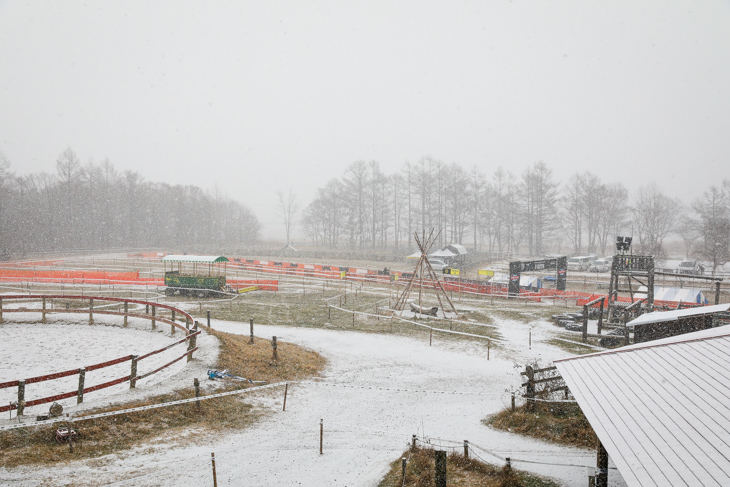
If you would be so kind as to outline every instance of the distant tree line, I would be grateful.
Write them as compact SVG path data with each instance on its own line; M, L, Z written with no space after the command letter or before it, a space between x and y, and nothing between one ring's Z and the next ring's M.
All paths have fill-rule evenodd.
M31 252L88 249L135 248L174 248L202 246L213 248L229 243L238 244L254 243L259 237L260 223L248 208L228 198L204 193L200 188L193 186L175 186L145 181L139 173L132 171L117 172L108 159L98 164L91 162L83 165L74 151L69 147L57 158L55 174L43 173L16 177L11 170L11 161L0 151L0 258L22 257Z
M690 245L687 249L715 262L727 261L730 220L730 181L726 180L719 186L710 188L701 199L686 207L678 198L665 195L654 183L640 189L630 197L622 183L608 183L589 172L577 173L562 184L555 180L551 170L544 162L536 162L518 177L500 167L487 175L478 167L466 169L457 164L446 164L429 156L414 163L406 162L396 173L386 175L376 161L356 161L348 166L341 177L333 179L320 188L301 216L302 225L312 243L320 246L365 249L413 247L412 234L433 228L441 232L438 244L459 243L483 252L498 253L521 253L535 257L550 252L612 254L616 235L634 235L634 252L664 256L664 240L670 235L680 235Z

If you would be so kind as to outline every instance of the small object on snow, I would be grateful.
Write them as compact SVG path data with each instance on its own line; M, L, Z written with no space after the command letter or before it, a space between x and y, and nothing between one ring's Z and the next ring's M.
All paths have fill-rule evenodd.
M58 428L55 433L55 441L59 443L67 443L69 440L69 433L72 440L76 441L78 437L78 433L76 429L64 427L62 428Z
M49 415L53 417L56 417L61 415L63 411L63 407L59 404L55 402L50 406L49 411Z
M249 379L231 374L227 370L221 371L210 369L208 371L208 376L209 380L228 379L238 381L244 381L250 383L264 383L267 381L253 381Z
M413 303L409 303L412 312L419 314L434 316L437 316L438 311L439 307L430 307L432 308L424 307L420 307Z

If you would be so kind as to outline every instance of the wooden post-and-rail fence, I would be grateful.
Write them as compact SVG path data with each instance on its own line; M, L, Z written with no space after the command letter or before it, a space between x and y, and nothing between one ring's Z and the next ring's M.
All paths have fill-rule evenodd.
M124 317L124 327L129 316L150 319L154 330L156 321L160 321L171 325L171 335L178 329L184 332L185 337L159 349L140 356L130 355L80 368L24 379L0 383L0 389L14 387L18 389L18 398L16 402L0 407L0 412L17 410L17 416L22 416L25 408L77 396L77 403L82 403L84 394L127 382L134 388L137 381L154 374L186 357L188 361L192 360L193 353L198 350L196 345L197 337L200 333L197 329L197 322L191 331L190 326L194 321L188 313L168 305L138 300L90 296L45 295L4 295L0 301L0 323L2 323L3 312L40 312L42 322L46 322L46 314L53 311L46 307L46 300L78 300L89 301L89 309L63 309L56 312L63 313L73 312L82 313L89 313L89 323L93 325L93 313L102 314L119 315ZM78 388L73 391L57 394L48 397L26 401L26 385L70 376L79 375ZM131 361L130 374L107 382L89 387L85 386L86 373L92 371L126 362ZM138 365L139 361L170 349L183 343L187 343L187 351L170 362L154 370L138 375ZM42 307L38 309L19 308L15 309L4 308L3 300L7 301L30 300L42 300ZM93 309L94 300L124 303L124 312ZM152 314L128 313L129 303L145 305L147 310L152 309ZM155 309L159 307L171 310L171 320L157 316ZM184 326L175 321L176 312L186 320Z
M563 385L555 387L550 387L550 384L562 380L560 375L551 376L535 379L535 374L544 374L558 369L554 366L536 369L528 364L521 375L526 377L527 381L521 384L525 389L524 397L527 402L527 408L531 409L537 394L536 389L536 385L541 384L546 384L546 392L550 393L560 391L564 391L566 399L569 391L567 386ZM515 407L513 396L512 407L513 412Z

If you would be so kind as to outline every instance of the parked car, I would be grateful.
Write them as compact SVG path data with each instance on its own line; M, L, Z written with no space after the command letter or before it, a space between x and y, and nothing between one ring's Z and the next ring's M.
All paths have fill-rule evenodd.
M451 267L443 261L442 260L429 258L429 261L433 270L437 272L441 272L446 268Z
M587 271L591 263L591 258L588 256L576 256L568 259L567 263L567 267L568 271Z
M588 270L591 272L608 272L611 266L610 262L605 259L598 259L591 263Z
M700 275L704 273L705 267L696 260L684 260L679 264L678 269L678 274L691 275Z

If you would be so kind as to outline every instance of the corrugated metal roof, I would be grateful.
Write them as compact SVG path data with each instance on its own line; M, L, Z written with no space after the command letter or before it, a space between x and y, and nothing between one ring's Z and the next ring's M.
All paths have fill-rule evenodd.
M627 323L629 327L637 325L641 325L660 322L671 321L675 321L682 318L698 315L708 314L722 312L727 312L730 308L730 304L720 304L718 305L708 306L661 312L655 312L644 314Z
M628 486L730 486L730 325L605 352L556 361L555 364Z
M206 263L210 264L215 263L226 262L230 261L226 257L222 256L208 256L186 255L168 255L163 257L162 261L173 262L181 262L202 263Z

